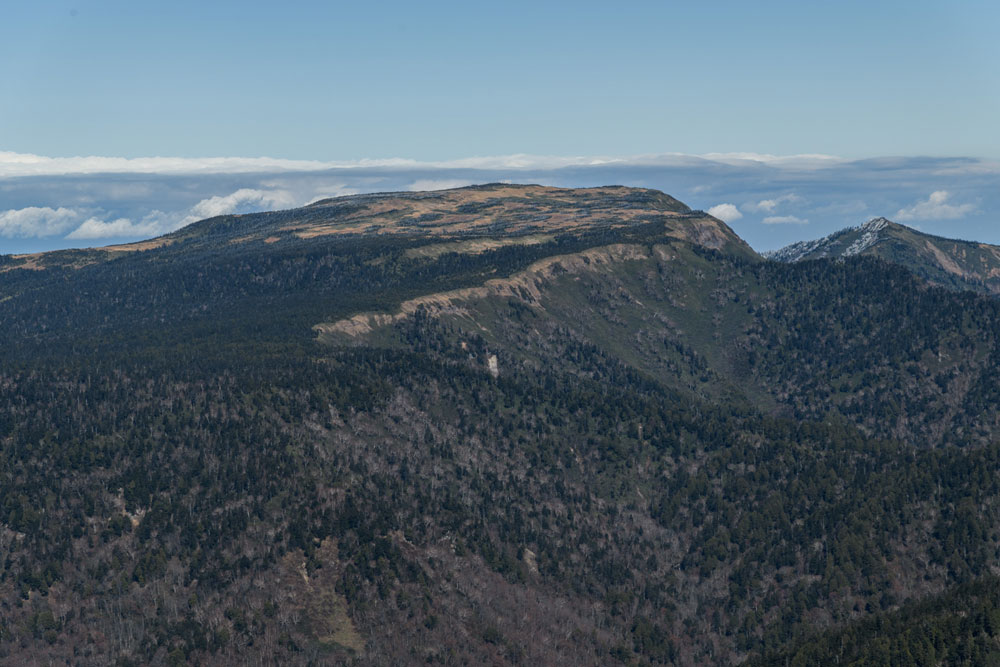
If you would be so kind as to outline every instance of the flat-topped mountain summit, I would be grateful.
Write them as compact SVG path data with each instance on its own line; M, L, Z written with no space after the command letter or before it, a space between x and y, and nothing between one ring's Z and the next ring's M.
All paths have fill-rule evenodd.
M1000 247L982 243L932 236L879 216L857 227L847 228L820 239L795 243L764 255L772 259L784 262L795 262L825 258L841 258L861 255L877 257L903 266L930 283L955 289L969 289L985 293L1000 294Z
M387 234L472 237L491 236L522 236L532 234L555 234L602 229L616 229L654 221L665 222L671 235L716 249L727 247L745 252L749 247L725 224L700 211L694 211L678 200L657 190L619 186L568 189L536 185L489 184L428 192L355 195L320 201L293 212L293 218L276 230L300 238L311 238L328 235L383 235ZM261 219L263 225L273 221Z
M624 243L679 243L759 261L759 256L723 222L656 190L617 186L571 189L531 185L491 184L428 192L401 192L355 195L323 200L298 209L213 217L160 237L131 244L0 257L0 301L8 322L46 338L78 339L112 329L129 338L148 325L161 337L176 330L162 325L164 321L216 330L224 311L228 328L246 322L257 336L267 329L276 340L315 335L312 326L371 311L394 311L406 301L450 290L475 287L522 271L538 260ZM11 345L37 345L40 338L14 336ZM264 308L274 316L263 322L246 314ZM109 344L100 335L94 344ZM120 327L130 321L139 328Z
M536 185L488 184L428 192L396 192L345 196L313 203L302 210L301 221L292 222L282 228L304 237L326 234L434 233L439 234L516 234L566 231L598 226L618 226L654 215L676 217L688 216L693 212L685 204L659 191L619 186L569 189Z
M487 184L430 192L398 192L352 195L319 201L301 208L239 215L224 215L196 222L174 232L147 241L82 250L72 250L0 257L0 271L20 268L37 270L53 266L79 267L143 251L178 259L185 252L213 247L224 252L233 250L230 245L249 244L259 252L269 252L271 244L304 248L302 241L312 241L312 246L346 239L395 237L484 238L553 237L560 234L615 230L655 222L664 223L666 234L714 249L726 249L746 255L754 254L747 244L722 222L657 190L616 186L570 189L535 185Z

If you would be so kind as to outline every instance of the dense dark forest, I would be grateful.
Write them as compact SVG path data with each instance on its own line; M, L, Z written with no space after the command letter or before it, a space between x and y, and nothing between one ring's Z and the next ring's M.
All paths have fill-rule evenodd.
M40 267L0 272L0 569L0 660L14 664L831 664L994 664L1000 652L996 566L1000 553L1000 444L995 406L1000 395L1000 303L989 297L932 287L905 268L874 258L780 264L757 258L727 227L669 201L670 207L617 224L613 215L527 243L500 223L473 232L332 235L270 239L290 224L364 212L361 206L214 219L185 229L168 245L129 253L67 252L42 256ZM614 206L666 205L641 191L629 191ZM358 334L336 324L363 312L377 324ZM532 204L544 211L544 189ZM447 240L447 252L426 251Z

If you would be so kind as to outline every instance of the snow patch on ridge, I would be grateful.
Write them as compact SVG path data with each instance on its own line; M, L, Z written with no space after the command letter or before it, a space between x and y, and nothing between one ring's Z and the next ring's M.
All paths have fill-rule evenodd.
M766 251L761 254L765 257L777 261L792 263L800 261L808 256L825 257L826 253L823 247L831 242L831 240L835 235L813 240L796 242L780 249L771 251Z
M888 227L889 221L883 217L870 220L857 229L862 233L848 248L843 251L842 256L853 256L859 254L879 241L879 232Z
M830 257L846 257L860 254L877 243L881 238L881 233L891 222L882 216L868 221L862 225L845 229L820 239L798 242L777 250L762 253L765 258L787 263L792 263L808 259L816 259ZM843 245L853 235L857 235L845 249Z

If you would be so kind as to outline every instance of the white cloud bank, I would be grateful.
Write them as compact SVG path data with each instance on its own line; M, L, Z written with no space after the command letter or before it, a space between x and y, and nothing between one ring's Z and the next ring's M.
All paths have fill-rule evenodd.
M96 239L135 236L151 236L160 233L160 221L153 219L145 219L137 224L126 218L120 218L108 221L102 220L96 217L91 217L86 220L78 227L66 236L67 239Z
M741 219L743 215L735 205L728 203L724 203L710 207L707 212L712 216L728 223Z
M798 170L808 170L825 168L847 162L845 158L822 154L803 154L784 156L744 152L738 153L710 153L697 156L707 160L737 166L747 166L757 164L780 168L788 168Z
M75 210L63 207L56 208L46 207L28 207L20 209L13 209L0 212L0 236L11 238L40 238L62 234L72 227L79 221L81 214Z
M0 178L8 177L127 173L144 174L239 173L297 171L312 171L332 168L333 163L314 161L232 157L212 158L189 158L155 157L134 158L93 156L83 157L50 157L4 151L0 151Z
M29 207L21 209L13 209L0 212L0 237L9 238L34 238L61 237L78 240L133 236L147 236L166 232L165 225L169 225L161 212L157 211L137 223L123 217L110 220L106 220L87 211L63 207L58 208L44 207Z
M243 188L226 195L209 197L200 201L185 212L169 214L158 211L154 211L137 222L122 218L106 221L93 217L86 220L76 229L65 237L69 239L101 239L127 237L148 237L168 233L193 222L208 218L235 213L291 208L301 204L293 194L284 190L267 190Z
M171 212L153 210L137 221L126 216L108 217L105 211L93 208L47 207L31 207L0 211L0 238L47 238L58 237L76 240L88 240L156 236L171 232L193 222L221 215L293 208L318 199L355 193L354 189L337 186L328 186L320 191L312 190L306 194L297 194L285 189L264 189L242 188L225 195L213 196L201 200L189 208Z
M897 221L930 220L950 220L962 218L975 210L975 204L962 204L954 205L947 203L951 193L944 190L933 191L926 201L921 201L909 207L901 209L894 216Z
M383 169L553 169L568 167L597 166L679 166L709 162L734 166L763 165L782 169L805 170L820 169L847 162L839 157L814 154L786 156L749 153L714 153L702 155L671 153L622 156L546 156L525 154L474 157L439 161L423 161L401 158L367 159L348 161L295 160L262 157L208 157L204 158L148 157L133 158L92 156L51 157L0 150L0 178L81 174L198 174L304 172L325 170L378 168Z
M776 198L762 200L744 205L744 209L754 212L773 213L780 205L787 203L797 203L803 201L803 198L793 193L789 193Z
M191 208L190 212L185 218L183 224L212 217L234 213L291 208L299 204L295 197L289 192L285 190L264 190L248 188L242 188L227 195L210 197L199 202Z

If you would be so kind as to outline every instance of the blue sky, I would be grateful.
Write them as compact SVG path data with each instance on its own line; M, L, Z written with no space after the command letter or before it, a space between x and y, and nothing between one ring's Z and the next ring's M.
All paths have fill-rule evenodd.
M57 156L78 155L240 155L322 160L401 157L429 160L516 153L571 155L685 152L827 153L852 158L885 155L966 155L999 158L1000 77L1000 4L993 2L586 2L304 2L80 0L6 0L0 25L0 146L6 150Z
M482 176L583 185L600 175L638 178L636 171L587 172L574 181L566 165L536 160L530 173L507 169L441 176L463 158L501 156L611 156L650 166L634 156L673 156L655 183L699 208L729 203L740 211L746 235L765 245L815 236L822 217L788 184L789 168L755 177L755 167L727 165L697 193L684 190L704 172L685 176L676 168L677 154L829 155L875 169L866 159L890 156L1000 160L1000 39L1000 4L993 2L643 2L505 3L409 2L144 2L112 0L6 1L0 22L0 147L8 163L24 163L17 156L135 158L265 157L357 167L360 160L414 159L423 171L395 181L373 172L363 184L329 174L329 192ZM125 238L167 228L215 205L196 206L215 197L241 208L296 204L307 194L232 197L238 190L266 191L266 174L249 178L245 168L213 168L213 177L198 184L203 162L188 162L184 179L163 165L129 177L127 169L105 175L76 163L42 173L5 167L0 158L0 253L83 242L74 222ZM855 200L856 214L893 214L926 200L924 211L962 216L922 221L928 225L993 216L991 180L973 179L985 192L920 171L876 169L885 206L861 212L878 200L863 178L830 183L825 199ZM779 207L801 222L757 223L746 204L786 195ZM68 178L79 178L61 200L58 186ZM26 208L74 212L33 214ZM143 203L142 188L159 195ZM43 221L31 233L32 214Z

